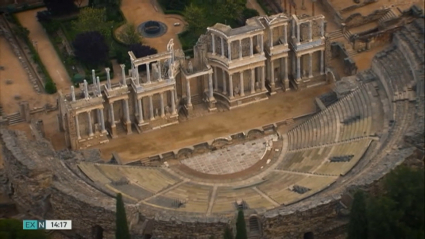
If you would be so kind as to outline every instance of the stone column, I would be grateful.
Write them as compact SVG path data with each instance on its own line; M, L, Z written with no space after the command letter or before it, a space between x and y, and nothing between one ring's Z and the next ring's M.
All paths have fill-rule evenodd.
M250 85L251 94L255 93L255 68L254 68L252 69L251 70L251 87Z
M217 71L217 67L214 67L214 69L215 69L213 73L214 75L214 90L217 91L218 91L218 86Z
M286 57L284 57L284 78L285 82L288 81L288 56Z
M325 33L324 28L325 22L324 18L321 22L321 27L320 31L321 37L324 37Z
M99 109L101 128L101 132L104 133L106 132L104 118L103 109Z
M295 23L297 24L297 38L300 43L300 24L299 23Z
M269 38L270 44L270 49L273 49L273 28L270 28L269 34L270 40Z
M310 21L309 24L309 40L311 43L312 39L312 21Z
M113 103L114 102L110 103L110 118L111 122L109 123L111 123L111 127L115 127L116 126L115 123L114 112Z
M162 74L161 63L159 60L157 64L158 64L158 77L159 75L158 80L158 81L162 81Z
M191 99L190 84L190 80L188 79L186 79L186 88L187 102L187 106L190 107L192 106Z
M175 89L171 90L171 111L172 113L170 114L175 114L176 110L175 99L175 94L174 90Z
M129 108L128 99L125 99L124 102L124 107L125 117L126 123L132 122L130 121Z
M76 114L75 117L76 130L77 136L78 139L82 139L81 138L79 126L78 114Z
M75 101L76 99L75 95L74 86L71 86L71 95L72 101Z
M261 33L260 38L260 48L261 54L264 54L264 47L263 36Z
M92 81L95 86L97 83L95 74L95 70L93 68L92 71Z
M122 84L125 85L126 85L126 84L125 75L126 77L125 72L125 65L124 64L120 64L120 66L122 70Z
M143 119L143 105L142 98L138 99L137 100L138 104L139 118L139 125L143 124L144 120Z
M93 136L94 135L93 133L92 124L91 111L87 111L88 116L89 132L89 136Z
M242 40L239 40L239 58L241 59L243 57L242 52Z
M275 85L275 81L274 77L275 79L274 68L274 60L271 59L270 62L270 79L271 77L270 82L272 87L276 86Z
M284 27L284 44L287 45L288 44L287 37L287 24L285 24Z
M107 85L108 89L109 89L113 88L111 87L110 72L110 68L105 68L106 73L107 77Z
M253 40L251 35L250 40L250 57L253 57Z
M233 83L232 74L229 74L229 97L230 99L234 98L233 91Z
M136 85L140 85L140 79L137 65L134 70L134 74L135 72L134 76L136 80Z
M215 38L214 34L211 34L212 40L212 54L215 55Z
M296 65L296 80L299 80L301 77L301 69L300 56L296 56L297 60Z
M209 97L210 101L213 100L214 96L213 98L213 89L214 91L213 87L212 74L211 72L209 75L209 83L208 81L209 85Z
M265 70L265 66L262 66L262 70L261 83L261 89L262 91L265 90L265 77L266 79Z
M309 78L312 78L313 77L312 64L313 57L312 53L309 53Z
M228 57L229 61L232 61L231 50L232 50L231 47L231 41L228 40Z
M221 56L224 57L225 57L224 52L224 41L223 37L220 37L221 41Z
M160 92L160 105L161 109L160 112L161 116L160 114L161 117L165 117L164 106L164 101L163 92Z
M146 64L147 76L147 83L151 83L151 79L149 78L151 77L150 70L150 64L148 63Z
M320 74L323 75L324 73L324 50L321 50L320 53Z
M152 97L154 96L150 95L148 96L149 98L149 108L150 116L150 120L154 120L154 114L153 101Z
M225 71L222 69L222 73L223 87L223 94L227 94L227 88L226 75Z
M292 38L295 38L295 21L292 21L292 32L291 30L292 34Z
M244 82L243 75L244 71L241 71L240 74L240 96L244 96Z

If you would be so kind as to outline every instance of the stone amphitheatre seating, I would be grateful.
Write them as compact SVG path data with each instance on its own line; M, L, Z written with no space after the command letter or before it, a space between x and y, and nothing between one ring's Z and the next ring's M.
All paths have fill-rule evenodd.
M278 165L276 169L296 172L317 174L337 176L346 174L360 159L363 154L367 149L372 139L366 138L350 142L324 147L318 147L302 150L295 152L288 152L282 162ZM349 162L329 162L329 158L337 156L344 156L347 155L355 155Z
M378 109L379 99L373 96L368 88L370 84L363 84L356 90L318 114L314 116L309 120L288 132L289 150L293 150L328 144L373 135L376 131L372 118L381 113L382 109Z
M242 200L247 203L250 208L273 208L274 206L272 203L266 200L252 188L250 187L236 189L229 187L219 187L217 190L216 197L212 211L214 213L226 212L230 212L235 210L235 202L238 200Z

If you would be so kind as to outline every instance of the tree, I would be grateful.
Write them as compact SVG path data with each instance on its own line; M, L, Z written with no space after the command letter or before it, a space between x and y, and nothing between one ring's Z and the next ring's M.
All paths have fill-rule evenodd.
M115 238L120 239L130 239L130 235L129 231L125 209L121 193L118 193L116 199L116 229Z
M227 225L224 231L223 239L233 239L233 234L231 230Z
M113 22L106 21L106 11L104 8L100 9L92 8L88 7L81 10L77 20L73 22L72 26L75 31L79 33L94 31L100 32L109 42L111 33L113 26Z
M54 82L50 80L51 81L47 81L45 85L45 91L50 94L53 94L57 92L57 88Z
M247 235L246 226L245 222L244 213L242 209L241 208L238 212L238 214L236 224L236 228L237 230L235 239L247 239Z
M55 16L59 16L69 14L77 11L78 9L76 5L74 4L74 0L44 0L44 3L47 9L51 14Z
M235 20L240 18L242 15L242 13L245 8L246 0L221 0L219 5L219 14L223 16L226 19L231 19Z
M417 239L424 238L424 169L411 169L404 166L400 166L384 177L383 190L379 196L369 198L366 202L366 211L363 212L361 203L359 203L359 196L355 197L353 204L352 212L358 215L350 215L350 223L348 232L348 238L364 238L365 231L361 232L363 236L354 230L354 224L358 225L357 230L359 230L365 219L363 214L366 214L367 220L367 224L368 238L373 239L387 238L385 239L412 238Z
M192 3L188 6L187 6L183 12L183 15L186 21L189 25L189 28L193 29L195 32L200 33L206 29L207 23L206 14L203 8L199 7Z
M0 219L0 239L18 239L22 238L29 239L46 239L48 238L45 232L46 231L38 230L23 230L23 222L19 220L13 219Z
M135 56L136 57L138 58L147 56L152 55L158 53L158 52L156 49L146 45L142 45L141 43L136 43L138 44L133 44L129 46L128 51L132 51ZM143 71L146 69L146 65L144 63L142 66L141 64L138 68L139 71ZM127 57L129 57L128 55Z
M126 23L121 30L118 35L118 38L126 44L130 45L133 44L140 43L141 39L141 37L138 32L134 24L130 23Z
M99 32L95 31L89 31L91 32L86 32L78 34L73 42L74 52L77 59L86 64L92 67L95 67L102 63L105 63L108 57L109 48L105 41L105 39Z
M350 221L348 227L348 239L363 239L367 238L368 234L367 225L368 224L366 212L366 204L364 192L359 190L354 194L354 198L350 214Z

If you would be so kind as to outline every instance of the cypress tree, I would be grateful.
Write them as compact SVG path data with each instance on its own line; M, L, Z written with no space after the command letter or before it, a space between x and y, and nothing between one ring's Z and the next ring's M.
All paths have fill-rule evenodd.
M115 235L116 235L115 239L130 239L130 235L128 226L127 221L125 209L121 193L118 193L116 199L116 231Z
M366 204L364 192L359 190L354 194L354 198L350 213L350 221L348 227L348 239L364 239L368 237L368 223L366 209Z
M230 228L226 226L223 237L223 239L233 239L233 236L232 232Z
M245 221L244 214L244 213L242 209L238 211L238 215L236 224L236 228L237 230L235 239L247 239L247 234Z

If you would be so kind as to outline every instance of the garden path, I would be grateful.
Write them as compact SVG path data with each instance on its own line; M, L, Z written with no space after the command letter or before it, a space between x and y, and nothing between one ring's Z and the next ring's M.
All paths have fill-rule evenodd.
M29 36L30 39L37 42L35 47L41 59L53 81L56 83L57 89L65 92L69 91L71 84L70 78L60 58L57 54L41 24L37 20L36 16L37 12L45 10L45 8L40 8L36 9L23 12L16 14L17 18L18 18L22 25L30 31Z

